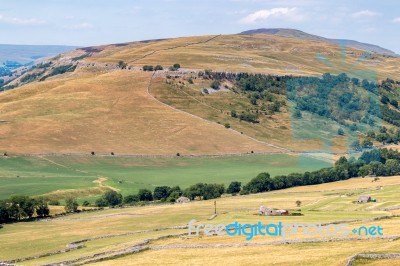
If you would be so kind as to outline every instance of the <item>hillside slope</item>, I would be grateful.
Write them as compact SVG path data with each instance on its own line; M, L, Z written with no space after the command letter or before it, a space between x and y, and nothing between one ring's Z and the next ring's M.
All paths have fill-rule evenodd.
M132 66L155 65L169 66L175 63L180 63L182 67L189 69L197 69L201 70L208 69L223 71L262 73L284 75L321 75L328 72L335 74L345 72L361 77L372 79L377 78L381 79L392 78L396 79L399 74L400 59L378 54L371 55L362 50L349 47L343 51L339 45L319 41L260 34L262 35L228 35L188 37L156 41L131 43L98 47L91 53L91 57L84 59L90 62L117 63L121 60Z
M165 154L174 155L178 152L184 154L206 154L239 153L269 151L277 150L217 124L180 112L162 104L146 92L152 74L141 72L132 72L119 70L101 74L97 72L93 73L82 70L64 77L39 83L33 83L20 88L2 93L0 99L0 146L2 151L25 153L49 153L53 152L76 153L89 153L93 151L97 153L136 154Z
M0 94L0 150L21 153L89 153L93 151L98 153L151 154L216 154L258 152L288 152L288 150L307 151L318 149L322 144L320 140L308 142L294 140L293 127L300 128L301 138L318 135L329 141L338 142L341 151L345 148L345 138L336 136L339 124L304 113L304 119L297 122L291 119L290 105L284 95L273 96L283 104L281 110L272 115L264 111L272 102L249 104L250 94L236 92L231 81L227 81L225 92L204 96L202 89L210 87L212 80L208 78L197 79L193 85L189 83L190 75L194 79L204 70L260 73L277 75L318 76L327 72L335 74L345 72L351 77L367 78L374 81L390 78L396 79L399 75L400 59L377 54L367 56L364 51L352 48L342 51L339 46L321 41L261 34L257 35L221 35L178 38L81 48L61 55L30 69L7 85L9 90ZM233 107L248 112L263 112L263 118L257 123L244 122L231 118L230 113ZM148 87L152 73L141 71L144 65L162 65L165 69L178 62L183 67L178 71L157 71L149 94ZM233 129L223 128L229 122ZM126 69L122 70L119 64L126 64ZM168 80L168 76L173 76L174 81Z

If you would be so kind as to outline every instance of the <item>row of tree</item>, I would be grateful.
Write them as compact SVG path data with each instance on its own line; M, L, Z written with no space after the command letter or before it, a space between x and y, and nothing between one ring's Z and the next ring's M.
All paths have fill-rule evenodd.
M0 223L3 223L13 221L19 221L23 219L30 219L35 215L39 217L43 217L48 216L50 212L48 206L47 202L43 199L34 199L27 196L14 196L8 199L0 201Z
M211 199L220 197L224 193L239 193L241 182L232 182L226 191L223 184L214 184L198 183L183 190L178 186L171 187L169 186L158 186L154 188L153 192L147 189L140 189L137 194L128 195L124 197L119 193L115 191L108 191L100 198L96 200L95 205L98 207L111 207L125 205L134 205L140 202L160 201L163 202L175 202L180 196L185 196L192 200L197 198L202 199Z
M365 151L358 160L353 157L348 160L344 157L342 157L337 161L333 167L320 169L312 172L298 173L294 173L287 175L282 175L271 178L268 173L261 173L254 178L244 186L240 193L242 194L255 193L306 185L312 185L349 179L349 178L369 175L386 176L396 175L400 174L400 153L394 150L388 149L377 149L369 151Z

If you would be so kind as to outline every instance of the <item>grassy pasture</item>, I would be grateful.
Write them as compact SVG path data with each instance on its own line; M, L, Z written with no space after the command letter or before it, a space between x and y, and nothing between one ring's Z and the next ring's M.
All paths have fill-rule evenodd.
M223 183L227 185L232 181L236 180L245 183L261 172L269 172L272 176L297 172L302 172L329 166L329 164L312 158L302 159L301 164L298 157L284 154L268 155L252 155L242 156L214 157L192 157L150 158L128 157L75 156L29 157L0 158L1 171L0 176L0 198L7 198L12 195L20 194L31 195L39 195L49 193L48 196L63 198L71 194L80 198L89 198L103 191L93 189L100 186L93 182L103 177L102 188L109 186L118 190L124 195L136 193L140 188L147 188L153 190L155 186L167 185L171 186L178 185L184 188L199 182L216 183Z

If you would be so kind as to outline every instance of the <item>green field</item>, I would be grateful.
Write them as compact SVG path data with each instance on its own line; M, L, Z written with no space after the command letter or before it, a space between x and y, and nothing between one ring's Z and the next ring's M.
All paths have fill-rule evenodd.
M378 182L372 182L373 178L355 178L343 181L310 186L297 187L283 190L243 196L216 198L218 216L212 220L208 220L214 211L214 200L195 201L188 204L151 205L140 207L116 208L93 212L80 213L48 220L7 224L0 231L0 261L33 256L64 249L69 242L87 239L82 248L58 254L25 260L16 264L23 265L40 265L56 263L76 259L76 263L86 263L90 265L140 265L157 264L156 259L162 257L163 264L206 265L212 264L219 265L225 262L230 265L255 265L265 257L265 252L273 252L275 259L266 262L262 265L344 265L348 258L360 252L373 253L398 253L400 241L380 238L365 240L346 239L338 241L314 243L308 242L309 236L304 236L300 229L298 235L287 237L288 240L304 240L304 243L285 243L268 245L268 242L280 240L272 236L256 236L250 241L246 241L243 236L186 236L187 229L174 228L186 224L192 219L197 219L199 223L226 224L236 221L243 223L271 222L296 223L331 223L347 221L349 228L362 226L381 226L385 236L398 236L399 210L383 211L378 208L399 206L400 200L398 196L400 177L382 177ZM302 216L258 216L259 205L288 209L291 213L299 211L295 201L300 199ZM364 204L353 203L362 193L375 197L378 201ZM125 253L125 249L138 244L149 249L135 254ZM95 264L91 264L87 256L92 256L96 259L105 259ZM389 265L398 265L399 260L392 260ZM112 258L113 252L122 254L117 258ZM316 235L312 239L323 239L327 237ZM151 249L163 245L166 249ZM144 244L139 244L146 239L151 240ZM381 220L369 220L380 216ZM238 246L222 246L231 243ZM254 246L245 246L249 244L258 244ZM202 248L195 245L207 245Z
M280 154L274 155L258 155L211 157L140 158L136 157L65 156L43 157L26 157L0 158L0 200L17 194L32 195L39 195L59 190L88 188L98 186L92 182L102 177L108 179L102 184L118 189L124 195L135 193L141 188L148 188L153 190L155 186L166 185L171 186L178 185L184 188L199 182L228 184L232 181L246 182L261 172L268 172L272 176L297 172L303 172L329 166L329 164L312 158L299 158L295 156ZM81 195L86 198L89 195Z

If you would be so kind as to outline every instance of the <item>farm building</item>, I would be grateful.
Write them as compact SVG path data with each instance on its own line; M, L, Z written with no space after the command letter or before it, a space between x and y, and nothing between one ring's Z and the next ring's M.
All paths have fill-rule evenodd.
M360 196L358 199L357 203L365 203L372 202L376 202L376 199L372 198L371 197L367 195L362 195L364 196Z
M190 199L186 197L182 196L180 197L176 200L176 203L189 203L190 201Z
M288 211L286 210L276 210L271 208L263 207L265 206L260 206L259 214L262 215L274 216L277 215L288 215Z

